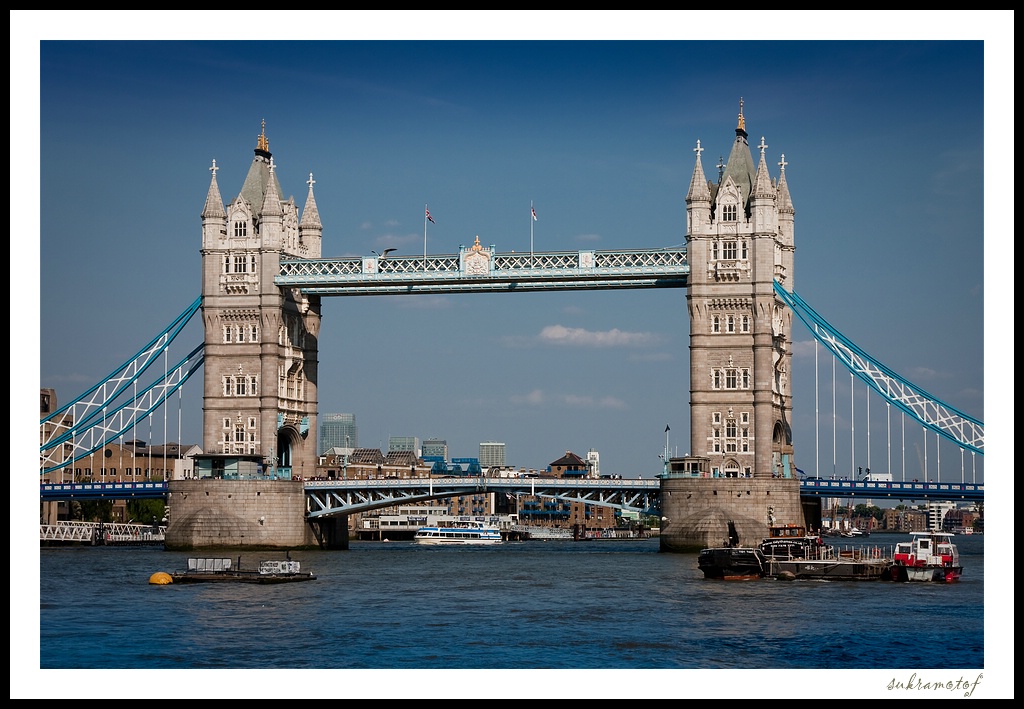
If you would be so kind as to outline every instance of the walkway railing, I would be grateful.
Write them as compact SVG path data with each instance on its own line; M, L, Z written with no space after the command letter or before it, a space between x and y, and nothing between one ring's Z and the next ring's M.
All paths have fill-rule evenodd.
M125 523L86 522L78 521L61 521L54 524L40 524L40 543L48 543L108 545L157 544L164 542L166 528L161 526Z

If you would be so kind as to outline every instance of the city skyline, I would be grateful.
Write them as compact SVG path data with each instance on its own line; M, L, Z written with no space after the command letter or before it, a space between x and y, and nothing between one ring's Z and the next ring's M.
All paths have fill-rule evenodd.
M207 41L177 22L174 40L149 34L132 43L89 23L112 15L33 18L45 28L23 48L40 62L19 87L12 65L12 186L22 170L38 185L37 211L11 230L39 235L38 253L23 255L12 237L12 259L31 273L12 273L12 303L23 280L37 292L40 382L64 404L97 382L164 328L200 292L200 218L214 159L225 201L238 194L264 120L284 195L301 204L311 178L324 228L324 257L357 256L392 248L402 255L450 253L478 238L502 251L678 247L685 240L685 201L699 139L708 178L731 147L741 99L753 155L763 136L773 179L783 159L795 209L795 290L826 319L877 360L989 427L988 465L1005 452L1012 405L986 393L985 357L1012 358L1012 240L985 235L991 187L1012 179L997 143L1012 138L1012 13L936 13L935 27L920 27L920 13L891 13L906 19L896 40L881 34L875 13L807 13L824 21L825 39L805 40L794 13L752 13L737 41L708 41L688 29L677 38L623 40L605 16L607 42L571 37L566 17L551 12L552 35L520 27L516 36L463 35L428 24L327 41ZM600 450L602 472L651 477L661 472L660 453L692 454L689 440L688 327L684 290L323 299L319 410L353 412L368 443L403 435L446 439L452 457L468 456L483 441L505 441L511 465L540 468L564 453ZM886 430L873 418L870 451L844 427L832 451L831 401L815 402L814 345L806 330L794 325L794 435L798 468L882 468L923 462L920 431L895 458L887 455ZM201 373L186 388L187 413L180 442L201 444ZM1010 315L986 348L985 308ZM848 419L850 380L840 375L838 417ZM720 13L695 14L705 34L719 34ZM181 354L201 341L201 326L192 322ZM235 13L209 12L211 22L242 22ZM827 29L844 21L858 39ZM943 448L943 468L960 466ZM15 111L16 89L30 110ZM866 413L857 399L856 427Z

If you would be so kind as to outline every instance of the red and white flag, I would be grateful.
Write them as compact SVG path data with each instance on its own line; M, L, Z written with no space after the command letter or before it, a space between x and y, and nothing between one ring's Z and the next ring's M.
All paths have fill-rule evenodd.
M425 212L426 219L432 223L435 223L429 211L429 209L426 209Z
M534 208L531 205L531 211L532 217L534 221L537 221L537 216Z

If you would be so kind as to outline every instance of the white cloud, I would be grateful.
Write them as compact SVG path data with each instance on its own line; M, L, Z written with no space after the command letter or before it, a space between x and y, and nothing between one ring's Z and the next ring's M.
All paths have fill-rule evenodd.
M596 397L589 395L567 394L561 394L550 396L540 389L535 389L525 394L510 396L511 403L532 406L558 407L593 410L600 409L624 409L628 408L627 404L622 400L612 396Z
M536 406L543 405L545 401L545 396L542 390L538 389L535 389L524 395L515 395L511 397L512 403L521 404L534 405Z
M560 325L551 325L543 328L539 335L540 341L550 344L589 347L644 347L656 345L661 341L661 336L650 333L632 333L614 329L602 332L590 331L580 328L570 328Z
M572 408L599 409L624 409L628 407L622 400L609 396L597 398L587 395L566 394L561 397L561 401L567 406Z

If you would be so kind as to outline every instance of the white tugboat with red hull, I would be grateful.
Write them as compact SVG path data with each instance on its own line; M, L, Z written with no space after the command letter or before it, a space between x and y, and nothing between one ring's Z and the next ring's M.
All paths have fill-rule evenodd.
M958 581L963 572L957 548L952 539L954 534L939 532L913 532L911 541L897 543L891 567L892 581L908 581L948 583Z

